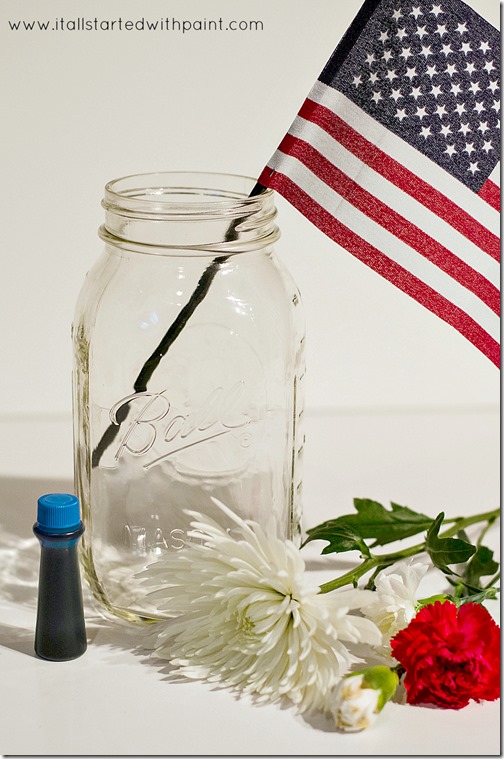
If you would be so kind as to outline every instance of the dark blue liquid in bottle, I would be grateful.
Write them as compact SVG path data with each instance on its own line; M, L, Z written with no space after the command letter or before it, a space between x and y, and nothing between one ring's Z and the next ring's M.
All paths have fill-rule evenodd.
M87 647L78 554L78 542L84 530L80 517L79 501L74 495L59 493L43 495L38 501L37 521L33 528L41 546L37 617L35 637L35 652L41 658L53 661L65 661L79 657L84 653Z

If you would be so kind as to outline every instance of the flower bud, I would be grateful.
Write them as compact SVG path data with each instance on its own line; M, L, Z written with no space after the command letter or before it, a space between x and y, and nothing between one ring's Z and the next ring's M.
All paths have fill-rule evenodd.
M336 687L332 694L329 709L335 720L337 728L343 732L356 732L366 729L375 721L376 717L389 699L393 696L399 682L398 675L387 666L374 666L345 676Z

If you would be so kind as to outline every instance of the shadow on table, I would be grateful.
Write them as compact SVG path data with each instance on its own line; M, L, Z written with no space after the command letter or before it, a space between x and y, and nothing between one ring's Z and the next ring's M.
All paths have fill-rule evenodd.
M48 479L38 478L30 479L3 477L0 481L0 602L8 614L11 606L16 624L11 624L9 619L0 622L0 645L30 656L35 656L33 649L37 602L40 553L40 545L32 530L37 514L37 500L41 495L51 492L73 492L73 482L69 479ZM86 626L89 642L108 648L112 651L130 651L141 656L151 645L151 637L141 628L124 622L106 619L95 606L85 582L82 582L86 613Z
M37 500L40 495L50 492L73 492L73 483L69 480L24 479L20 478L0 478L0 602L7 608L11 605L16 609L16 620L26 612L26 622L24 626L0 622L0 645L28 656L35 657L33 646L37 598L40 546L32 531L33 524L36 520ZM177 676L169 662L158 657L154 652L157 635L165 623L143 626L105 617L96 608L89 613L93 606L89 592L83 582L83 589L88 609L86 625L89 642L107 651L106 662L123 665L124 659L119 655L122 651L132 653L142 664L152 667L164 679L172 683L188 683L187 679L182 676ZM324 715L317 713L299 717L313 729L334 732L336 728L333 721ZM324 568L323 561L313 558L306 562L313 569ZM292 708L290 702L285 701L280 708ZM216 685L206 685L212 689L219 689Z

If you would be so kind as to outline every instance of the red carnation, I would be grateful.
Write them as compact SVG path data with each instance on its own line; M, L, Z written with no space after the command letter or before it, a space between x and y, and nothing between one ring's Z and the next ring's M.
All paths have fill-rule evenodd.
M407 627L394 636L391 641L393 655L407 672L404 682L407 693L407 701L411 704L429 703L441 707L458 709L467 705L470 700L495 700L500 694L499 656L500 650L498 626L484 607L473 603L466 603L459 607L448 601L442 603L438 601L422 608Z

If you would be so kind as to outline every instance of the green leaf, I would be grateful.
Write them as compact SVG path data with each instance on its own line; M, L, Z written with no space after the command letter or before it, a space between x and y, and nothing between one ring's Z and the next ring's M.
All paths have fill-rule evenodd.
M438 533L445 516L442 511L436 518L428 530L426 538L426 549L433 562L433 564L446 574L455 574L447 565L466 562L476 551L475 546L459 538L439 538Z
M347 552L353 550L358 550L366 556L370 556L369 550L359 533L344 523L339 519L335 519L323 523L307 531L308 536L303 545L305 545L312 540L327 540L329 544L323 549L322 554Z
M466 569L463 576L467 584L479 589L481 585L481 577L495 574L499 568L499 563L493 559L493 551L484 546L479 546L467 565Z
M464 540L469 543L471 542L469 537L464 529L459 529L457 533L457 537L458 537L463 540Z
M338 520L353 527L363 538L369 538L374 540L373 546L382 545L420 533L429 528L432 523L432 518L395 503L391 503L391 511L387 510L384 506L373 500L356 498L353 503L358 514L345 515Z
M355 498L354 505L357 513L346 515L325 522L307 531L308 536L304 544L314 540L327 540L329 544L322 553L341 552L353 550L358 550L366 556L370 556L369 548L363 540L368 539L374 539L373 546L382 545L414 535L427 529L432 523L433 519L408 508L392 503L390 512L377 502L369 499L361 499Z

